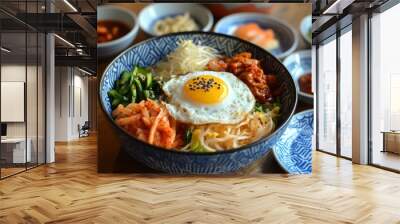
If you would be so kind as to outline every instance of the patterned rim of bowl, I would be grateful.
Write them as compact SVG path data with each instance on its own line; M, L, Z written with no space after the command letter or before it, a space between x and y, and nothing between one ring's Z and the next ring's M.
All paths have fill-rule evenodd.
M272 150L272 153L275 159L281 168L286 172L290 174L308 174L312 172L305 171L293 170L287 167L285 163L281 161L277 155L277 151L275 145ZM309 109L309 110L302 111L293 115L291 122L298 116L302 116L309 113L314 114L314 110L313 109ZM290 127L290 123L289 123L287 128L283 134L284 136L285 134L285 133ZM311 156L310 165L310 166L312 170L312 154ZM311 154L312 152L312 148L310 148ZM295 165L297 164L295 163L294 163ZM279 141L278 139L278 141L277 144Z
M120 127L115 124L114 120L111 115L106 112L106 109L101 97L101 93L99 90L99 98L102 110L107 116L109 120L116 129L137 141L139 141L155 150L167 150L172 153L183 154L189 154L201 156L204 155L204 156L222 154L227 154L248 149L249 147L257 144L261 142L266 141L274 136L283 128L288 125L291 119L294 114L297 104L298 100L298 93L294 94L295 98L293 102L293 106L289 115L287 119L282 123L278 129L275 129L273 133L267 136L256 141L241 147L225 151L211 152L200 153L181 151L174 150L170 150L150 144L136 138ZM296 87L293 79L289 72L279 59L260 47L249 42L233 36L218 33L197 31L192 31L190 32L185 32L173 33L155 37L150 38L141 42L135 44L130 47L122 52L116 57L111 61L104 71L101 78L100 83L100 87L103 85L105 74L110 68L113 63L127 52L136 47L151 41L171 36L174 36L196 34L203 35L201 34L219 36L221 37L234 39L240 42L244 42L255 48L257 48L270 56L282 65L283 69L289 74L290 78L291 84L296 91Z

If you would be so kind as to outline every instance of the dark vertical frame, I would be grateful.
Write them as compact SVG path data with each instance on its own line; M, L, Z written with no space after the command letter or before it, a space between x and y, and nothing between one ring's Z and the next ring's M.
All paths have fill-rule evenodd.
M27 94L28 70L28 27L26 23L25 24L25 74L24 101L24 112L25 132L25 170L29 169L28 168L27 162L28 156L27 152L28 144L27 140L28 136L28 129L27 110ZM25 2L25 12L27 12L27 0ZM27 13L25 13L25 21L27 21Z
M368 131L368 164L373 164L373 157L372 136L372 82L371 84L372 78L372 67L371 63L372 49L372 34L371 25L372 13L370 10L368 13L368 18L367 25L368 29L367 34L368 32L367 39L368 50L367 57L368 68L367 71L367 80L368 86L367 105L368 109L367 116L368 122L367 127Z
M341 78L341 67L340 60L341 62L340 53L340 42L341 32L339 28L337 28L336 35L336 152L337 156L341 157L341 106L340 108L341 100L341 94L340 90Z
M319 71L318 73L319 67L319 44L317 44L315 48L315 64L316 62L315 69L315 73L316 71L315 77L316 79L315 84L316 82L315 91L315 114L315 122L316 133L315 131L316 137L316 141L315 139L316 146L316 150L320 149L319 148L319 111L318 107L319 103L319 90L318 92L319 86Z
M36 105L37 103L36 112L36 146L37 144L36 151L36 166L40 165L39 164L39 68L39 32L36 32ZM36 13L39 13L39 1L37 0L36 3Z
M2 53L0 49L0 125L2 124L1 113L1 89L2 75L2 71L1 73L2 67ZM2 144L0 144L0 181L2 178L2 155L1 157L2 151ZM2 47L2 23L0 23L0 47ZM1 138L1 133L0 136Z

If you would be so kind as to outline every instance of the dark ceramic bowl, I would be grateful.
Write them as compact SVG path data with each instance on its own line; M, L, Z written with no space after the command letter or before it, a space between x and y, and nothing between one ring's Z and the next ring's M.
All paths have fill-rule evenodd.
M285 130L292 116L296 106L297 101L297 97L295 84L291 76L285 67L279 60L263 49L250 43L231 36L207 32L186 32L166 35L150 39L137 44L128 49L115 58L106 69L101 79L99 91L101 104L103 109L119 134L122 140L123 148L135 159L154 169L160 170L165 172L179 174L211 174L233 172L247 166L267 153L277 141ZM118 80L120 75L123 70L132 70L134 65L145 66L150 66L155 64L164 58L177 47L177 42L182 39L190 39L199 44L210 46L218 50L222 54L230 56L240 52L247 51L251 52L254 58L260 59L263 69L267 72L274 73L281 82L281 86L283 93L280 98L281 104L281 116L279 122L275 131L270 135L246 146L227 151L212 153L202 153L202 154L187 152L183 152L168 150L148 144L133 137L121 128L116 125L111 115L112 109L110 100L107 94L114 86L115 81Z

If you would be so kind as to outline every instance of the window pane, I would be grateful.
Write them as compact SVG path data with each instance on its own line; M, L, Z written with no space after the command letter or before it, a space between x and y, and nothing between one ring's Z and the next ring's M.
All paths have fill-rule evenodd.
M320 45L318 49L318 106L318 120L319 118L318 127L318 146L320 150L322 150L333 153L336 153L336 40L333 40L324 45Z
M26 140L26 136L25 103L26 79L27 70L26 63L26 32L17 33L8 32L1 34L1 47L8 50L1 50L1 121L4 131L1 142L1 172L2 178L25 170L26 162L31 162L31 142Z
M400 70L398 56L398 52L400 52L400 45L397 43L400 38L400 34L397 29L393 29L393 27L398 27L398 21L400 21L400 5L397 5L392 8L380 14L374 15L371 20L372 38L372 53L371 57L372 61L371 88L372 86L371 113L371 119L372 123L371 127L372 139L372 163L398 170L400 170L400 135L393 133L388 133L385 138L383 132L389 132L392 130L400 130L400 107L399 103L400 89Z
M30 160L27 164L29 168L37 165L37 102L37 42L37 32L28 32L27 34L28 41L27 42L28 44L27 49L28 47L27 78L26 82L27 88L27 97L26 101L27 105L27 134L28 142L30 142L30 152L31 150L30 156Z
M352 32L350 31L340 36L340 88L340 103L341 139L341 155L351 158L352 156Z

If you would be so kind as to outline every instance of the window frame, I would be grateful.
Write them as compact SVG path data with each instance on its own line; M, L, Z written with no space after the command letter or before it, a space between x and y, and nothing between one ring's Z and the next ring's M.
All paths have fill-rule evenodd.
M352 160L352 158L342 155L341 150L341 129L340 106L341 101L340 92L341 71L340 60L341 60L340 53L340 37L346 33L352 31L352 22L340 29L337 29L335 33L320 41L316 45L316 56L315 54L316 62L316 95L315 93L316 101L316 108L315 106L316 113L315 117L316 123L316 150L324 153L346 159L347 160ZM336 58L335 62L336 64L336 140L335 138L336 144L336 152L334 153L325 150L320 148L319 137L319 131L318 124L320 120L319 115L319 109L317 105L319 104L319 76L320 78L319 69L320 64L319 61L320 60L319 51L320 45L331 41L336 41Z

